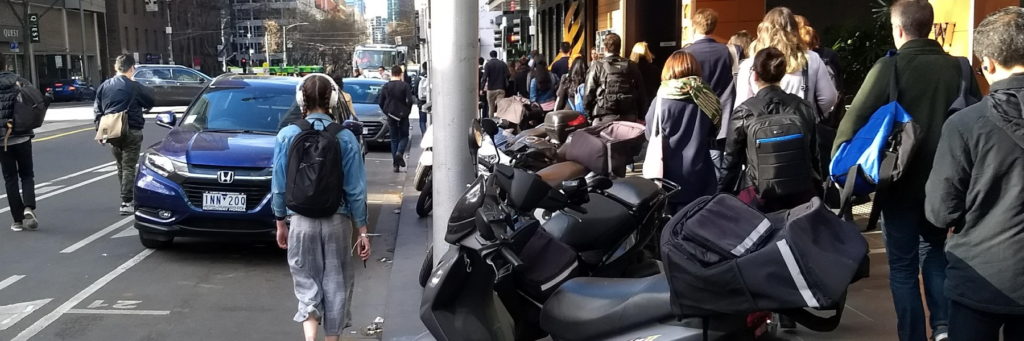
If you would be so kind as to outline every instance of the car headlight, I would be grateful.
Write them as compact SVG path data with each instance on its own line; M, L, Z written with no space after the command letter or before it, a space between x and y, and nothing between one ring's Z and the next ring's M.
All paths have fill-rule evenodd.
M155 152L148 152L146 155L146 164L148 167L162 176L166 176L170 174L175 172L174 161L167 157Z

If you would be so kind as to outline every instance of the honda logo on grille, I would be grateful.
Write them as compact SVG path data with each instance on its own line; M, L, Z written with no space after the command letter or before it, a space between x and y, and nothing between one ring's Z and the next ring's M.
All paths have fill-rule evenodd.
M232 183L234 181L235 175L233 171L220 171L217 176L218 182L228 184L228 183Z

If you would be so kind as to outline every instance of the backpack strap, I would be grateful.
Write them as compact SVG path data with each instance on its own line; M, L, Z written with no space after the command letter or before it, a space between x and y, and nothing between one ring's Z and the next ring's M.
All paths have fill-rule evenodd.
M892 73L890 81L889 91L890 95L889 102L894 102L898 100L898 75L897 66L898 62L897 57L897 53L894 49L887 53L887 58L891 60L892 66Z
M299 127L301 131L305 131L313 129L313 127L311 123L307 120L303 118L294 122L293 124Z
M334 122L330 122L324 129L324 132L328 133L331 136L336 136L342 131L346 129L343 125Z

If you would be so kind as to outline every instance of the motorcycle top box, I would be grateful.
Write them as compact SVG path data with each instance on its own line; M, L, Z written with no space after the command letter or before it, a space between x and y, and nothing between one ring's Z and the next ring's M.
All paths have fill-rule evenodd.
M566 110L552 112L547 114L542 125L548 136L556 141L560 144L565 142L569 135L579 129L590 126L585 116L577 111Z

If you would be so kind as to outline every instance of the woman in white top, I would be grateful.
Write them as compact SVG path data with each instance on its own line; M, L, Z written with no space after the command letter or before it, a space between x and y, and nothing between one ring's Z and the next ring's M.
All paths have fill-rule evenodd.
M812 104L816 104L819 113L829 113L837 101L838 95L826 65L816 53L808 49L799 36L798 24L792 11L785 7L777 7L768 12L758 26L757 37L751 44L747 55L752 56L765 47L776 47L786 56L787 73L781 81L780 86L785 92L799 96ZM734 107L738 106L755 95L758 88L753 77L753 59L749 58L741 62L736 81L736 96Z

